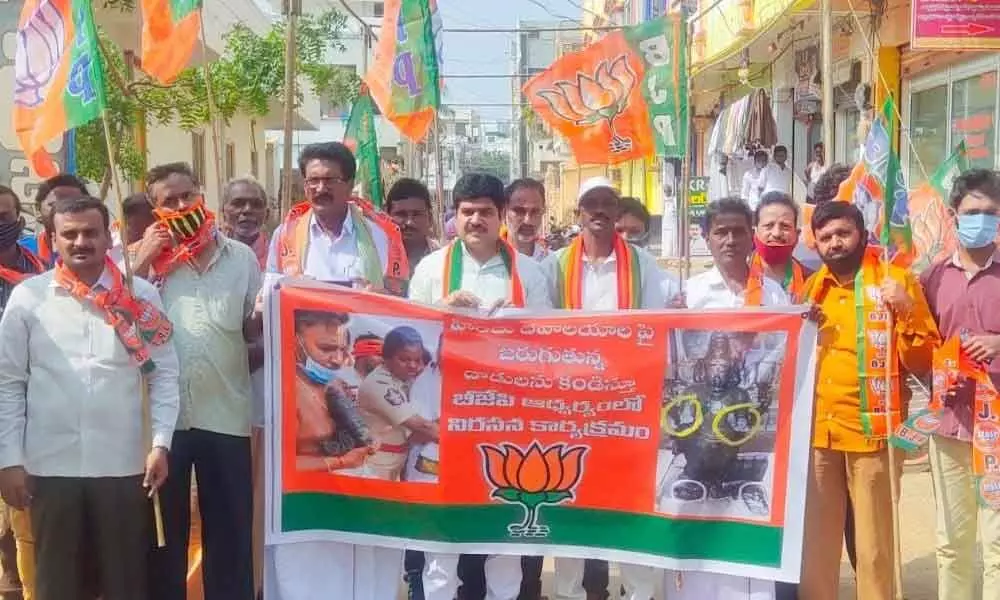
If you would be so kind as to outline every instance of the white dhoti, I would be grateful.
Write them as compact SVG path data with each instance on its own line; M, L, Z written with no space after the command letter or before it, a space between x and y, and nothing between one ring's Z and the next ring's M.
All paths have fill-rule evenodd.
M458 568L459 554L424 553L426 562L423 577L423 585L425 600L454 600L459 585ZM485 562L486 600L516 600L520 592L522 575L520 556L492 555L487 558Z
M680 589L678 588L676 571L667 571L664 583L665 595L666 600L702 600L711 598L713 600L775 600L775 582L738 576L693 571L681 572Z
M274 585L268 585L268 590L276 592L276 597L266 596L267 600L397 600L402 580L403 549L399 549L357 545L338 542L301 542L276 545L269 550L273 560L273 569L269 573Z
M554 587L554 600L586 600L587 594L583 587L584 560L575 558L555 558ZM648 600L653 597L657 583L663 576L663 570L658 568L628 564L619 564L620 575L626 592L624 599L629 600Z

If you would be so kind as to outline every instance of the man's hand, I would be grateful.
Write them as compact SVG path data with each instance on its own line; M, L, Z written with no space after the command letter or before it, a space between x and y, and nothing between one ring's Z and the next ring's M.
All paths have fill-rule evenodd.
M907 315L913 307L914 301L907 292L904 286L900 283L890 278L886 278L882 283L881 288L881 298L896 314Z
M806 313L806 318L814 322L818 325L821 325L825 322L826 318L820 306L816 304L811 305L807 314Z
M506 299L499 299L492 304L489 308L486 315L488 317L492 317L496 315L501 309L513 306L511 302Z
M367 446L362 446L364 447L355 448L349 451L340 457L341 461L341 468L347 469L352 468L357 468L361 467L369 456L373 455L375 451L374 448Z
M448 295L442 302L446 305L455 308L459 308L478 309L481 304L481 300L476 296L468 291L460 290Z
M21 466L14 466L0 470L0 494L6 504L18 510L23 510L28 507L31 501L31 495L29 487L29 479L25 469Z
M147 496L151 498L166 481L168 474L168 470L167 449L160 447L154 447L147 456L146 461L145 474L143 482L143 487L148 490Z
M154 223L148 227L144 233L143 238L139 241L137 249L135 253L135 270L141 276L146 274L153 260L165 249L173 246L173 239L167 227L159 223Z
M967 338L962 344L962 349L967 352L970 358L978 362L992 362L1000 353L1000 335L977 335Z

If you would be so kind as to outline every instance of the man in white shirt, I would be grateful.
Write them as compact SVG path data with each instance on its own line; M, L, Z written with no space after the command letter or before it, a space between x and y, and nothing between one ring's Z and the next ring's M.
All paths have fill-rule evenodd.
M502 182L492 175L473 173L464 175L456 184L453 193L458 239L429 255L418 264L409 287L409 299L420 302L490 312L502 307L541 309L551 308L547 282L540 267L499 237L506 199ZM426 553L426 563L423 579L423 589L426 600L453 600L458 587L458 554ZM486 597L491 600L515 600L520 592L521 580L521 560L519 556L489 556L485 563Z
M531 257L537 261L541 260L549 253L542 240L541 231L543 217L546 209L545 188L541 182L528 178L514 180L504 191L507 199L506 220L506 238L520 253Z
M182 600L186 596L191 515L191 473L195 476L203 535L203 570L205 597L215 599L245 599L253 596L253 482L250 441L252 400L247 344L259 338L262 328L261 315L253 310L262 283L259 265L253 249L220 233L189 164L171 163L152 168L146 176L147 190L158 222L150 231L151 237L167 230L171 243L137 258L136 273L159 283L165 309L174 326L175 345L180 363L181 411L170 459L172 475L160 496L167 545L154 551L151 566L151 595L154 600Z
M143 600L148 598L147 560L152 540L149 499L167 479L167 455L178 413L178 367L168 322L154 287L136 278L132 292L120 270L105 256L111 245L109 212L99 199L84 197L57 200L52 211L55 250L61 258L55 269L25 281L14 289L0 323L0 489L7 504L19 509L30 508L36 555L36 600L78 599L81 586L80 553L95 556L104 600ZM151 432L146 430L143 417L143 399L148 392ZM150 432L153 441L143 442Z
M750 270L748 262L752 249L753 213L741 199L727 198L710 203L707 207L703 227L714 265L710 270L690 278L686 285L686 306L690 309L721 308L743 308L747 303L745 297ZM773 600L775 596L775 582L703 572L682 572L679 578L668 572L666 589L677 590L668 596L671 600ZM763 277L761 306L778 306L790 304L791 300L779 283L768 277ZM775 360L784 353L784 348L779 348L759 361L761 366L773 366Z
M742 180L741 194L741 198L747 202L753 211L758 204L765 187L766 168L768 165L768 156L765 150L759 150L754 153L753 160L753 167L744 173Z
M334 282L371 281L375 271L389 272L388 237L377 223L360 215L348 205L357 167L355 158L342 143L308 145L299 156L299 166L304 178L309 212L300 217L308 220L308 228L300 229L303 238L293 234L285 246L299 255L296 261L283 260L278 241L287 222L278 229L272 239L268 261L268 271ZM267 600L310 600L335 597L339 600L395 600L402 575L403 551L399 549L357 545L343 542L322 541L286 543L269 548L274 570L265 579ZM378 259L378 266L369 263Z
M616 224L621 212L620 196L608 178L596 177L584 182L579 191L577 214L582 233L567 246L555 252L543 261L542 266L547 275L555 308L601 311L663 308L667 302L664 292L663 273L652 256L628 243L616 232ZM587 593L583 587L584 559L556 557L555 562L555 585L554 596L556 600L585 600ZM647 600L653 596L656 580L662 570L639 565L621 564L620 568L628 600ZM619 278L629 278L628 284L620 287L630 290L628 297L619 297ZM638 281L632 280L633 271L625 266L633 261L638 262ZM568 289L567 281L580 281L580 289ZM564 263L567 269L579 269L582 273L563 273ZM568 260L562 260L568 252Z
M787 194L792 194L792 171L787 165L787 148L782 145L776 145L773 150L773 161L766 166L764 170L764 186L763 193L774 191L778 191Z

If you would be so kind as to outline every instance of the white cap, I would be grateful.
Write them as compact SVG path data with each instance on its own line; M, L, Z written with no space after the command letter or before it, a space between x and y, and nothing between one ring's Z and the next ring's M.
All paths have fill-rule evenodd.
M616 195L618 192L611 180L606 177L599 176L587 179L580 185L577 201L579 202L588 192L601 188L606 188L612 190Z

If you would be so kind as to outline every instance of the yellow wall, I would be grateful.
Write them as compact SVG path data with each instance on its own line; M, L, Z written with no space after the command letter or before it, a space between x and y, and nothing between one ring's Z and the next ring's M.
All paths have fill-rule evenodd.
M606 167L602 166L589 165L580 167L572 164L567 164L562 170L558 196L551 201L550 215L555 216L557 223L564 225L574 222L575 218L574 214L577 204L577 199L581 183L592 177L605 176L610 176Z

